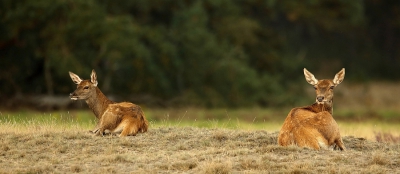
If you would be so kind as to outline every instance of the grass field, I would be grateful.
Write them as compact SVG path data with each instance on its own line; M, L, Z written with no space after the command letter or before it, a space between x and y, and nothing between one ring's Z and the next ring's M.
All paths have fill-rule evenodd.
M211 128L220 128L246 130L264 130L270 132L279 131L289 109L272 110L256 108L252 109L204 109L188 108L186 109L144 109L146 116L150 122L151 127L188 127ZM338 110L334 116L338 123L343 136L352 136L365 138L374 142L377 133L389 133L395 136L400 136L400 112L394 111L385 111L374 112L374 116L369 118L363 115L372 115L364 111L351 112ZM0 111L0 121L5 122L9 121L17 123L28 122L43 122L64 123L67 125L77 125L91 129L95 124L95 118L92 112L88 110L57 111L51 112L40 112L28 110L23 110L15 112Z
M400 173L400 152L399 122L378 122L374 119L359 121L352 119L348 121L342 119L338 121L347 151L313 150L295 147L281 147L276 144L277 134L286 115L285 111L275 111L259 109L219 110L184 109L178 110L144 110L151 124L149 132L132 137L120 138L113 136L97 137L88 132L95 124L94 115L89 111L62 111L45 113L32 111L0 112L0 173ZM399 141L391 142L377 142L376 137L383 134L376 133L384 133L390 135Z

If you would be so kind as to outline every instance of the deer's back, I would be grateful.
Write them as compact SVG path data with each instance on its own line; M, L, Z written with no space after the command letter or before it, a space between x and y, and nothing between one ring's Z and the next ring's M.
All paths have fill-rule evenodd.
M108 129L114 129L118 127L123 127L127 126L131 127L135 127L135 130L142 132L146 132L148 128L148 122L145 118L144 113L141 108L141 107L132 103L126 102L120 102L122 103L117 103L109 104L101 119L102 125L106 125L105 127Z
M300 146L314 147L309 144L317 143L321 146L330 146L336 139L340 137L338 126L330 113L326 111L317 112L313 109L309 107L299 107L297 108L293 108L289 113L280 131L278 139L278 144L286 146L292 144L296 144Z
M104 114L110 113L114 113L112 114L115 115L122 117L123 116L130 116L134 118L140 118L144 116L144 114L140 106L134 104L129 102L123 102L119 103L115 103L109 104Z

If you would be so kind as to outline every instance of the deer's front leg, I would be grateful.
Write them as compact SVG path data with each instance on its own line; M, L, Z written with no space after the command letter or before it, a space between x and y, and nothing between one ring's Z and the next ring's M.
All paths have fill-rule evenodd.
M93 129L95 130L93 130L88 131L95 134L100 130L98 128Z
M99 131L100 127L100 121L98 121L94 130L93 130L88 131L95 134Z
M97 130L95 134L97 136L104 136L104 131L106 131L102 128L101 128L97 129Z
M103 123L104 123L104 118L103 118L99 120L96 126L96 129L94 131L96 132L94 132L96 136L104 136L104 132L106 129Z

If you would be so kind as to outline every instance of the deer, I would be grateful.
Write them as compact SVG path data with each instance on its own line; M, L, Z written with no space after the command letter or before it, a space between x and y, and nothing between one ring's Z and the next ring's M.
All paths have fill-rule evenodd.
M346 149L341 137L338 125L333 117L333 106L334 88L343 81L345 74L345 69L343 68L337 73L333 79L326 79L320 80L316 79L314 75L305 68L304 69L305 80L314 87L316 94L316 102L308 106L298 107L291 109L284 122L278 136L278 144L282 146L296 145L302 147L312 148L316 150L325 149L332 149L336 150L339 149L343 151Z
M70 100L85 100L88 106L93 112L97 119L97 124L94 130L90 131L96 135L100 136L104 136L107 129L112 134L116 134L120 133L118 137L131 136L135 136L139 132L143 133L148 131L148 122L145 117L144 113L140 106L134 104L129 102L122 102L118 103L108 99L97 86L98 84L96 72L93 69L90 76L92 78L89 80L83 80L77 75L71 72L69 74L73 82L77 84L77 88L74 92L70 93Z

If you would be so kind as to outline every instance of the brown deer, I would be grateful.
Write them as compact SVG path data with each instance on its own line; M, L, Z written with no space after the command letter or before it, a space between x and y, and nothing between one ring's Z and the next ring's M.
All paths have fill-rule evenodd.
M98 82L97 79L97 75L93 69L91 75L91 80L83 80L77 75L71 72L69 74L73 82L77 85L77 89L72 93L70 95L71 100L85 100L89 107L93 112L97 118L98 122L96 128L92 132L98 135L104 135L104 132L107 130L114 134L120 133L119 136L135 135L139 132L146 132L148 128L148 123L140 106L136 105L132 103L126 102L117 103L110 100L105 96L97 86Z
M345 70L344 68L336 74L333 80L329 79L317 80L314 75L304 68L304 74L307 82L315 87L316 95L316 102L310 106L298 107L292 109L285 120L278 136L278 144L282 146L295 145L312 148L318 150L322 148L326 149L332 147L335 149L345 150L345 147L341 138L338 125L332 116L333 110L333 89L344 80Z

